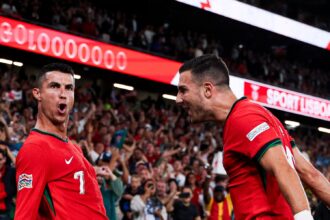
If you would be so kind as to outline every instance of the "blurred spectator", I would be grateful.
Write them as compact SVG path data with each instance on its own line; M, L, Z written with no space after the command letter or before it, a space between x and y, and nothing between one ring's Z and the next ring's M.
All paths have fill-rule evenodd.
M104 205L106 209L107 217L112 220L118 220L117 215L118 217L118 213L116 211L116 203L118 202L122 195L124 190L123 185L121 179L116 177L108 166L103 166L100 168L102 172L98 172L99 176L98 177L99 184L101 185L101 192L103 197Z
M315 220L326 220L330 219L330 207L327 207L322 201L317 207L315 211L314 216L313 216Z
M173 220L200 220L201 218L199 214L198 215L197 207L191 202L192 196L192 192L191 188L185 186L183 189L181 194L179 194L179 199L175 200L173 203L172 207L169 208L170 211L172 211L172 216Z
M15 170L13 166L12 167L12 162L9 155L8 154L10 151L8 147L2 144L0 144L0 219L3 220L8 220L13 218L14 210L14 201L15 203L14 196L16 195L15 178Z
M123 214L123 220L129 220L133 219L133 214L131 208L131 201L133 197L139 194L142 194L141 185L141 179L139 176L135 175L131 176L131 183L127 185L127 186L121 200L120 201L120 208Z
M10 103L3 100L0 100L0 113L1 121L7 125L8 124L9 124L12 119L11 111L9 110L10 104Z
M10 140L10 135L9 133L7 124L3 118L0 118L0 141L8 145Z
M182 163L181 160L177 160L175 161L173 166L174 170L172 177L173 178L174 178L177 183L179 187L183 187L186 179L185 175L182 173L183 169Z
M224 187L220 185L216 185L213 190L213 196L210 194L209 189L210 189L209 185L209 181L207 180L204 187L203 191L204 197L204 201L206 208L207 215L209 220L231 220L233 217L233 205L229 194L226 195L226 191Z
M133 212L133 219L136 220L148 219L153 220L163 220L167 219L167 213L165 207L159 200L155 195L156 190L153 179L147 179L142 186L143 190L143 194L134 196L132 200L131 201L131 209Z
M167 189L167 183L163 180L158 180L156 184L156 195L157 199L161 202L164 207L166 207L166 210L169 210L170 206L169 208L170 205L173 201L178 192L178 189L172 186L173 187L168 190Z
M19 13L18 15L17 9L15 5L13 0L6 0L8 1L3 1L2 5L1 6L1 12L6 15L9 16L17 18L20 18Z

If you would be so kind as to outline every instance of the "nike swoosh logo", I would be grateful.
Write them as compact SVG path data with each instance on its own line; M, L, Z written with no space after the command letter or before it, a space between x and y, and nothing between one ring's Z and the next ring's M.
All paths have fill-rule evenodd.
M71 162L73 158L73 156L68 160L65 159L65 163L69 165Z

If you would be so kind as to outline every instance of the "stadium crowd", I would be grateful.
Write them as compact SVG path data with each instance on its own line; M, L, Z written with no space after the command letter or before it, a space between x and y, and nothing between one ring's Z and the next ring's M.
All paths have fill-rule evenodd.
M206 218L215 212L211 204L218 194L220 199L230 204L226 190L227 178L221 165L222 137L222 128L214 124L191 125L186 121L181 109L177 108L174 102L165 100L156 94L151 94L147 97L140 95L139 91L126 91L113 88L111 93L107 95L101 95L102 91L91 82L78 83L74 109L71 114L69 124L69 138L80 145L86 157L95 166L105 166L109 168L109 178L98 178L108 217L112 219L187 219L187 215L193 219ZM12 207L15 201L15 177L14 172L15 158L27 135L35 123L36 105L31 94L31 87L35 80L33 75L18 75L13 73L5 66L1 66L0 136L0 170L2 174L0 180L0 192L6 192L0 194L0 216L3 211ZM315 134L315 130L303 127L290 131L297 144L308 158L330 179L330 152L328 146L330 136ZM228 205L221 209L230 217L232 206ZM311 203L314 208L317 204L317 200L309 193Z
M41 24L50 26L61 31L69 32L89 37L109 43L115 43L141 50L144 50L180 61L184 61L194 57L199 56L205 53L213 53L222 56L225 60L233 74L246 78L250 78L285 88L322 97L329 98L330 93L328 85L330 80L328 70L313 64L312 60L305 60L293 59L286 56L287 50L286 46L281 46L271 45L261 50L250 45L245 45L238 43L233 45L222 43L224 37L223 34L208 34L193 30L183 28L177 29L170 23L165 21L160 24L151 19L144 19L145 15L129 13L112 9L111 7L107 9L99 7L96 3L84 0L70 1L53 1L51 5L48 1L36 0L32 1L22 0L10 1L3 1L1 5L1 14L13 17L17 19L24 19Z
M154 94L143 98L138 91L129 92L113 89L111 94L105 95L92 83L78 84L76 89L75 106L69 120L69 138L80 145L86 157L94 166L109 166L109 177L98 179L108 216L111 220L122 219L192 219L205 218L218 212L230 217L232 209L226 189L228 180L221 166L222 136L222 128L214 124L194 125L188 124L182 111L174 103L169 102ZM275 85L324 97L329 97L329 74L325 74L323 70L311 67L298 61L290 61L282 58L282 52L274 48L274 53L255 51L245 45L222 45L220 36L212 36L192 31L174 30L168 22L159 26L144 21L137 15L97 8L90 2L81 0L53 1L50 7L40 0L29 1L25 0L1 0L1 11L4 15L49 25L58 30L75 33L107 42L115 42L122 45L149 51L182 61L206 53L213 53L224 56L232 72L244 77L257 79ZM0 68L0 194L0 218L5 211L10 210L12 217L15 203L15 157L36 120L36 104L30 91L35 80L34 75L15 74L3 64ZM330 179L330 163L329 136L320 134L316 135L314 129L301 127L290 131L297 144L308 158ZM212 204L217 194L227 205L220 210L214 210ZM318 200L309 193L312 208L316 207Z

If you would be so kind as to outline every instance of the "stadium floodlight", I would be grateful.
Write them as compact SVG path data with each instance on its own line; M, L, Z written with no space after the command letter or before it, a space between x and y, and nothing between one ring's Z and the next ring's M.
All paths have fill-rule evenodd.
M294 128L300 126L300 123L295 121L285 120L285 124L292 128Z
M330 134L330 129L322 127L318 127L318 131Z
M126 90L133 91L134 89L134 87L122 84L116 83L114 83L113 86L117 88Z
M309 44L325 49L330 50L329 46L330 32L322 30L313 26L308 25L297 21L265 10L239 1L227 0L175 0L216 14L260 28L266 30Z
M0 63L9 64L10 65L14 62L12 60L4 59L5 58L0 58Z
M74 79L79 79L77 80L81 79L81 75L74 74Z
M163 94L162 97L165 99L174 100L175 101L176 100L176 96L167 94Z
M13 64L14 65L19 67L23 66L23 63L21 62L14 61Z

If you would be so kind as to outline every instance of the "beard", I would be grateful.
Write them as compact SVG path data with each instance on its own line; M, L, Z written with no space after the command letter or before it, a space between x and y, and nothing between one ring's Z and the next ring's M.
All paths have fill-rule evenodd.
M188 115L188 121L193 124L201 123L206 122L212 121L214 120L212 111L208 110L206 110L204 106L200 105L199 105L192 109L191 107L190 111L191 113L192 114Z

